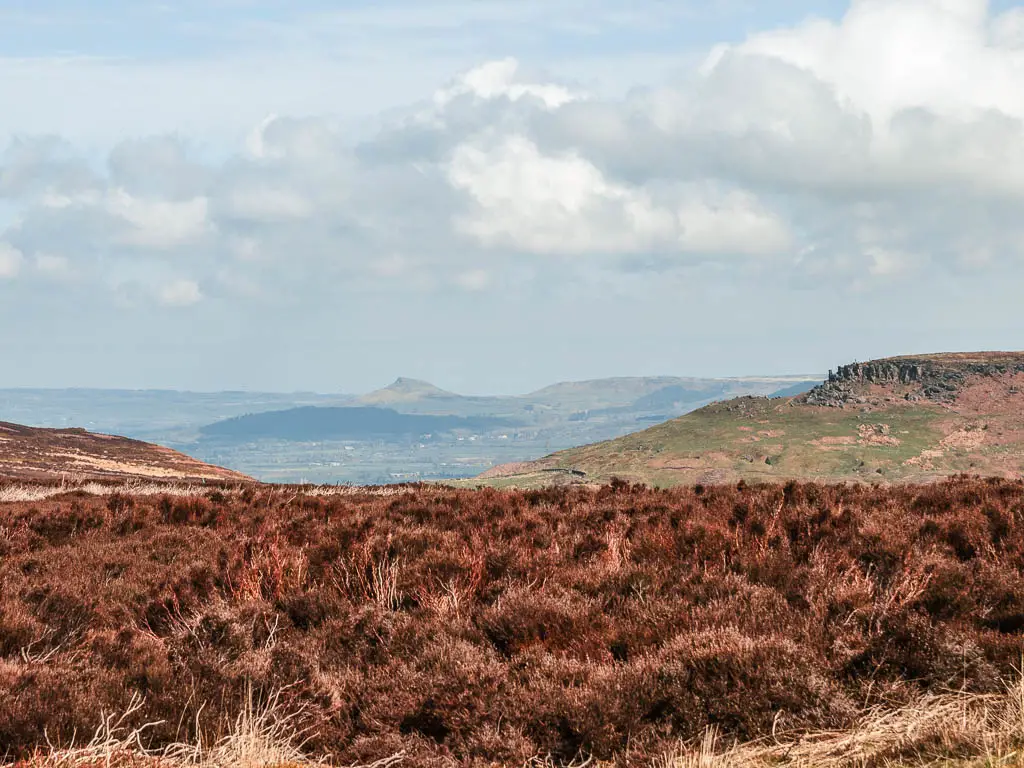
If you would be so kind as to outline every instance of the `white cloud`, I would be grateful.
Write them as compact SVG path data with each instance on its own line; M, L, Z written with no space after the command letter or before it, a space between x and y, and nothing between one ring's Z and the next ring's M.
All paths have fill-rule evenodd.
M459 96L469 95L478 99L489 100L504 98L514 102L526 97L537 99L548 109L556 109L576 99L578 96L562 85L551 83L531 83L520 75L520 64L516 59L507 58L486 63L465 73L448 86L436 92L433 99L435 108L442 110Z
M253 186L241 184L229 192L221 202L225 213L232 218L254 221L269 221L306 218L312 214L312 205L299 191L282 186L274 186L269 183L263 183Z
M10 279L17 276L24 260L24 257L21 251L10 244L0 241L0 279Z
M275 114L271 113L260 122L247 136L245 142L246 149L250 155L256 158L264 158L268 156L268 150L264 136L267 128L275 122L279 116Z
M27 203L26 211L49 216L50 235L59 236L58 227L68 227L72 221L84 231L64 234L78 236L80 249L88 240L99 241L104 245L122 246L133 249L162 251L193 243L208 233L210 228L208 213L209 201L205 196L179 200L153 196L136 196L119 187L112 186L105 189L99 186L95 189L69 193L57 188L51 188Z
M1024 8L1017 7L1009 9L992 20L991 27L991 43L998 47L1012 49L1024 49Z
M325 163L335 166L339 157L349 153L350 147L343 141L344 129L337 121L322 117L293 118L270 115L259 124L246 140L245 145L250 155L259 160L278 161L282 160L301 165L307 172L313 172Z
M202 300L203 296L197 283L187 279L177 279L165 285L158 290L157 297L160 304L169 307L187 307L195 304Z
M718 47L691 76L619 98L602 98L507 58L468 67L458 76L436 76L407 109L380 117L381 130L359 144L336 114L299 117L303 110L269 100L240 135L236 152L197 159L197 140L170 134L121 142L102 163L85 163L59 141L17 141L0 166L0 194L21 206L2 238L26 253L61 253L76 273L124 270L133 259L133 279L151 286L159 275L188 273L197 279L171 292L191 301L202 286L241 285L254 276L283 293L378 280L392 288L414 281L478 291L514 262L543 269L657 268L717 260L733 270L757 269L745 255L818 279L904 280L928 269L992 270L1018 257L1024 229L1017 212L1024 195L1024 61L1024 11L991 16L982 0L855 0L842 20L815 20L755 35L740 44ZM555 264L548 256L574 256L569 266Z
M76 206L90 206L98 204L101 198L98 193L92 191L72 195L50 190L48 190L41 195L37 201L38 205L42 207L59 210L66 209Z
M698 199L683 204L679 211L679 219L682 230L679 239L681 249L688 252L701 253L772 254L784 252L792 246L793 240L785 221L768 211L751 193L733 191L712 202Z
M183 203L205 196L211 170L192 156L197 152L187 140L175 135L163 135L144 138L130 139L119 143L111 151L107 159L108 186L123 191L134 197L163 199Z
M888 276L901 274L909 269L918 259L915 255L900 251L874 246L868 246L863 250L870 260L869 273L878 276Z
M470 195L476 208L455 220L459 231L487 246L500 246L544 254L630 254L658 251L704 253L773 253L785 248L790 240L784 223L764 210L752 194L733 192L714 203L703 199L701 190L689 190L679 203L659 202L648 189L611 181L591 162L572 151L553 156L543 155L532 141L514 135L490 146L468 143L456 149L447 171L452 184Z
M41 35L27 38L41 55L0 61L0 143L20 134L0 160L0 274L18 277L0 289L4 309L35 336L0 340L26 350L11 368L27 380L42 336L93 364L72 367L101 376L149 376L149 383L204 382L338 387L338 359L366 359L379 375L395 358L426 350L423 370L449 371L465 350L432 343L461 328L491 340L487 348L534 355L541 377L719 369L815 368L841 349L898 353L908 338L915 347L993 344L1021 335L1013 290L1024 274L1024 76L1024 10L993 15L977 0L859 0L837 19L789 23L814 3L619 3L564 0L449 2L445 9L389 0L321 13L282 10L295 24L221 25L191 30L187 53L153 37L174 34L177 5L142 38L99 31L82 46L135 45L118 58L46 58ZM585 332L529 351L529 341L571 315ZM325 328L361 328L371 316L372 329L339 335L341 355L316 355ZM706 56L710 31L736 41L767 18L772 28ZM772 318L772 340L744 343L754 316ZM303 365L259 365L266 344L276 345ZM197 338L186 345L189 365L167 348ZM65 361L47 374L54 384L67 374ZM623 355L601 355L610 338ZM856 319L814 326L817 317ZM783 361L776 344L800 353ZM136 57L142 47L169 55ZM154 312L161 304L195 309ZM31 137L64 131L61 139Z
M37 272L50 279L59 280L64 280L70 278L73 274L73 270L69 259L61 255L45 253L37 253L34 257L34 265Z
M115 239L122 244L141 248L166 249L177 247L196 240L208 231L209 224L207 216L208 202L207 197L198 197L180 202L161 200L150 200L134 197L121 189L114 189L106 200L106 211L127 225Z
M67 193L79 193L92 188L95 182L95 175L69 143L57 137L48 135L30 137L14 136L0 157L0 199L6 198L19 199L38 196L54 189Z
M607 182L599 170L584 158L568 153L558 157L545 157L529 139L512 136L491 147L466 144L457 149L448 168L449 179L454 186L467 192L476 204L476 210L455 220L458 230L487 246L504 246L542 253L629 252L645 247L671 236L676 225L670 212L656 210L643 193Z
M921 106L940 114L965 117L982 110L994 109L1018 117L1024 116L1024 94L1018 86L1024 73L1024 50L999 44L999 38L1006 42L1008 27L1015 27L1016 14L990 19L987 0L854 0L840 24L814 20L792 29L755 35L736 49L741 52L771 56L804 68L835 88L839 96L869 114L877 127L883 127L899 110ZM1002 30L1002 34L991 35L989 30Z
M733 56L755 56L792 65L798 69L787 78L795 85L799 71L825 87L799 110L778 80L774 91L755 96L754 104L763 104L765 99L786 111L776 125L786 131L817 132L811 147L830 144L836 158L834 164L848 181L884 188L936 183L969 183L982 191L1018 195L1024 193L1024 72L1024 49L1017 31L1022 28L1019 8L992 18L986 0L855 0L841 22L811 21L790 29L758 34L730 50ZM856 144L844 146L843 131L828 131L823 121L828 112L838 109L850 120L859 115L868 121L869 129ZM706 70L711 79L731 58L722 48L710 58ZM756 128L770 130L772 113L763 107L750 115ZM759 84L750 76L751 92Z

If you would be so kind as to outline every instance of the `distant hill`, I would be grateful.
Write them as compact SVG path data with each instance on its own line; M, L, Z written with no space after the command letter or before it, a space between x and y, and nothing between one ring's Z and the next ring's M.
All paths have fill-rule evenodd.
M781 397L793 397L810 392L819 382L807 380L799 382L776 390L767 396L774 398Z
M928 481L960 472L1018 478L1024 476L1024 353L989 352L907 356L841 366L827 380L802 395L775 398L747 396L715 403L665 423L620 438L556 453L541 460L490 470L482 479L498 485L542 485L558 481L584 482L605 481L615 477L661 485L790 479L879 482Z
M332 394L328 395L305 392L281 393L246 392L196 392L163 390L72 389L0 389L0 421L57 429L79 427L95 432L115 434L164 445L186 445L195 439L201 426L238 415L312 405L331 407L350 404L356 398L351 395Z
M411 378L399 377L390 385L384 388L376 390L358 398L359 403L365 405L389 405L397 403L411 402L431 398L454 398L459 396L435 386L427 382Z
M579 433L582 442L623 434L655 413L677 416L713 400L744 394L764 394L801 381L800 377L775 377L736 379L709 379L654 376L650 377L625 377L558 383L524 395L460 395L420 380L401 377L388 386L357 398L352 405L387 408L401 413L440 416L484 417L506 419L516 424L544 429L560 429L571 422L570 432ZM604 430L604 434L593 434L595 427Z
M404 413L427 413L435 415L479 415L534 418L548 416L561 419L582 411L626 414L635 410L640 414L667 408L686 410L685 405L743 394L762 394L795 384L808 389L817 382L795 376L718 379L652 376L648 377L621 377L557 383L523 395L474 396L457 394L420 380L400 378L388 386L357 398L358 405L389 407Z
M645 396L668 387L700 386L714 380L688 379L666 376L652 376L650 377L619 377L569 382L560 382L522 396L523 399L556 407L566 405L591 407L607 407L626 406Z
M725 381L707 386L698 387L677 385L667 386L639 398L631 406L638 410L661 410L675 408L691 403L719 398L728 392L729 386Z
M487 431L509 426L510 422L502 419L483 417L439 416L400 413L392 409L373 407L345 407L327 408L312 406L240 416L202 427L201 432L205 438L224 438L238 440L271 439L299 441L338 439L353 439L394 438L457 431Z
M670 386L700 388L717 384L716 380L686 379L661 376L657 377L625 377L573 382L561 382L524 395L506 395L484 396L461 395L440 388L428 382L401 377L388 386L359 397L357 401L360 405L391 407L404 412L446 413L464 415L530 413L571 413L578 410L594 410L615 407L629 407L638 399Z
M82 479L125 479L132 478L194 482L201 481L242 481L251 479L242 474L205 463L165 447L121 437L91 433L81 429L56 429L36 428L0 421L0 478L6 479L46 481L72 477Z

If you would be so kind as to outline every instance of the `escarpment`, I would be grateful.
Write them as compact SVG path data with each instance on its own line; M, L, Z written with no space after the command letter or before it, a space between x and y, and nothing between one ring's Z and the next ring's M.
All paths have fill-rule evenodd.
M827 380L799 399L810 405L837 407L867 403L872 399L871 385L879 385L886 388L891 394L910 401L923 400L946 404L953 404L961 390L973 379L1024 373L1024 353L976 353L901 357L844 365L829 373Z

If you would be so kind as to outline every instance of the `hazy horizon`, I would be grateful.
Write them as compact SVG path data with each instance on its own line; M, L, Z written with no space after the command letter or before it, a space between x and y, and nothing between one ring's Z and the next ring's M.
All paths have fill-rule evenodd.
M624 376L728 377L826 371L844 362L902 354L1024 347L1018 288L1024 280L1024 90L1024 9L1002 0L905 0L582 3L578 0L455 3L282 1L132 3L0 2L0 323L1 387L363 393L405 375L463 394L524 394L556 382Z
M415 377L398 376L389 382L362 392L337 390L325 391L306 389L284 390L236 389L205 390L195 389L178 389L155 387L84 387L80 386L0 387L0 391L36 391L127 392L159 392L200 395L230 394L236 392L244 394L261 394L298 395L302 394L358 397L388 388L401 379L410 379ZM468 392L451 390L443 386L439 388L457 396L474 397L511 397L531 395L548 387L564 384L577 384L614 379L691 378L709 380L752 380L767 381L777 378L781 381L805 381L824 376L826 373L786 373L755 374L725 377L694 377L672 374L659 374L648 376L615 376L596 379L554 381L524 392L502 391ZM439 386L435 382L423 383Z

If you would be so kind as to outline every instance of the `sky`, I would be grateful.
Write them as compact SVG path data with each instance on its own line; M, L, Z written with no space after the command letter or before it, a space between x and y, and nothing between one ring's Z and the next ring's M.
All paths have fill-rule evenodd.
M520 394L557 381L631 375L730 376L823 372L845 362L919 352L1024 348L1024 6L980 0L370 0L167 0L0 0L0 386L364 392L408 375L463 393Z

